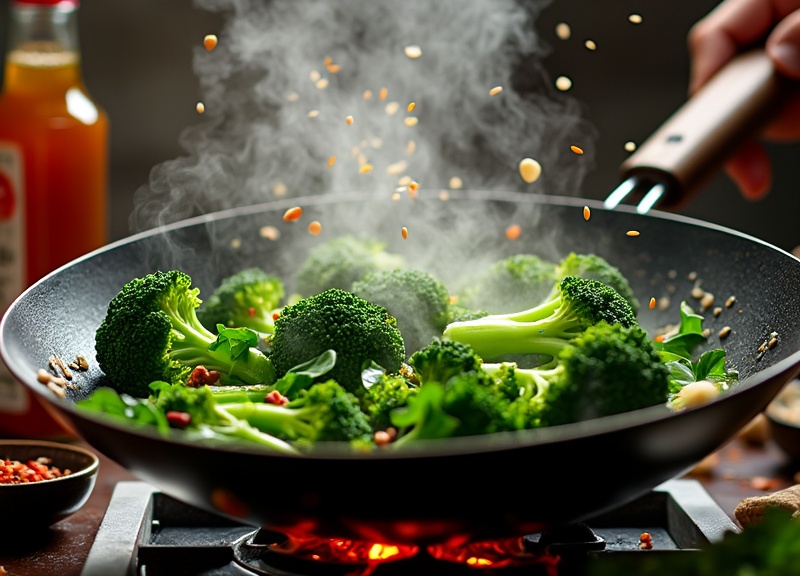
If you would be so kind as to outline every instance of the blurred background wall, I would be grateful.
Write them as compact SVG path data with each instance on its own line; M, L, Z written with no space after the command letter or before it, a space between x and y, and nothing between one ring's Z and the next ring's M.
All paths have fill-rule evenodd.
M576 196L603 199L618 182L618 168L627 155L625 141L641 142L687 98L688 66L686 35L691 25L717 4L715 0L660 2L653 0L553 0L541 13L535 24L548 55L542 61L553 78L565 74L574 81L570 94L580 101L585 116L597 129L594 157L581 190L573 191ZM93 96L106 108L111 120L111 162L110 167L111 239L121 238L132 232L129 220L134 204L134 191L147 183L152 167L185 154L178 141L183 130L201 120L194 107L199 98L199 85L192 61L206 34L219 32L225 15L198 8L192 0L81 0L80 29L86 83ZM795 223L800 196L800 146L796 145L774 146L777 175L772 196L758 203L745 202L725 176L721 175L682 213L737 229L789 250L800 243L800 230ZM573 35L567 41L557 38L555 28L558 22L569 23ZM8 0L0 0L4 45ZM642 23L634 26L627 19L633 13L642 15ZM589 54L583 43L590 38L598 48Z

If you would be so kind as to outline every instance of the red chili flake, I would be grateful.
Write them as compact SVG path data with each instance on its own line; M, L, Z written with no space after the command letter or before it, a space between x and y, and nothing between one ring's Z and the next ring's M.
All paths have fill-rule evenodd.
M170 411L166 413L166 417L168 422L171 427L178 428L182 429L187 427L191 422L191 416L189 413L178 411Z
M16 460L4 459L0 459L0 484L19 484L28 483L58 478L72 473L68 468L63 471L56 467L51 466L52 460L45 457L40 457L35 460L31 459L24 462Z
M193 388L198 388L204 385L213 385L220 379L220 371L210 371L201 365L194 368L187 380L186 385Z
M264 401L266 403L281 406L289 403L289 399L281 394L277 390L273 390L265 396Z
M303 211L302 207L294 207L287 210L284 215L283 218L284 221L290 222L299 220L302 215Z
M254 317L256 314L256 310L254 307L250 307L249 309L248 307L248 314L250 317Z
M272 315L272 317L273 321L279 320L278 319L280 315L278 312L274 312Z

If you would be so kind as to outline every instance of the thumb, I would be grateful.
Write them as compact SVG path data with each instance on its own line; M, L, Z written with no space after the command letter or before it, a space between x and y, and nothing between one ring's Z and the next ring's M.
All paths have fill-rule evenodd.
M800 8L788 15L777 24L767 41L766 50L780 73L794 79L800 79Z

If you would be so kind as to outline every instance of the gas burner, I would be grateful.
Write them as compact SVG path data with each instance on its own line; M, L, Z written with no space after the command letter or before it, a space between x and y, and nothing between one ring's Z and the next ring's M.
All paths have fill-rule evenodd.
M268 576L395 576L411 574L449 576L490 574L494 576L569 576L583 574L588 562L599 562L613 555L649 554L640 548L640 536L647 531L654 551L691 552L723 538L725 533L739 529L696 480L673 479L630 503L580 523L554 527L545 532L499 541L470 543L457 546L397 546L340 539L301 538L243 524L185 505L143 482L120 482L116 487L81 576L243 576L249 574Z

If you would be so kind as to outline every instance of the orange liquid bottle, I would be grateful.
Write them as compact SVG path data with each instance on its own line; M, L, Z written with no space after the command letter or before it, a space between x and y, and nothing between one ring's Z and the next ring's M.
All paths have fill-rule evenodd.
M78 0L12 0L10 10L9 44L5 56L3 87L0 96L0 311L4 312L8 305L29 285L65 263L105 244L108 238L107 219L108 118L104 110L93 101L83 84L77 26ZM65 428L50 417L35 398L0 365L0 436L51 437L66 435Z

